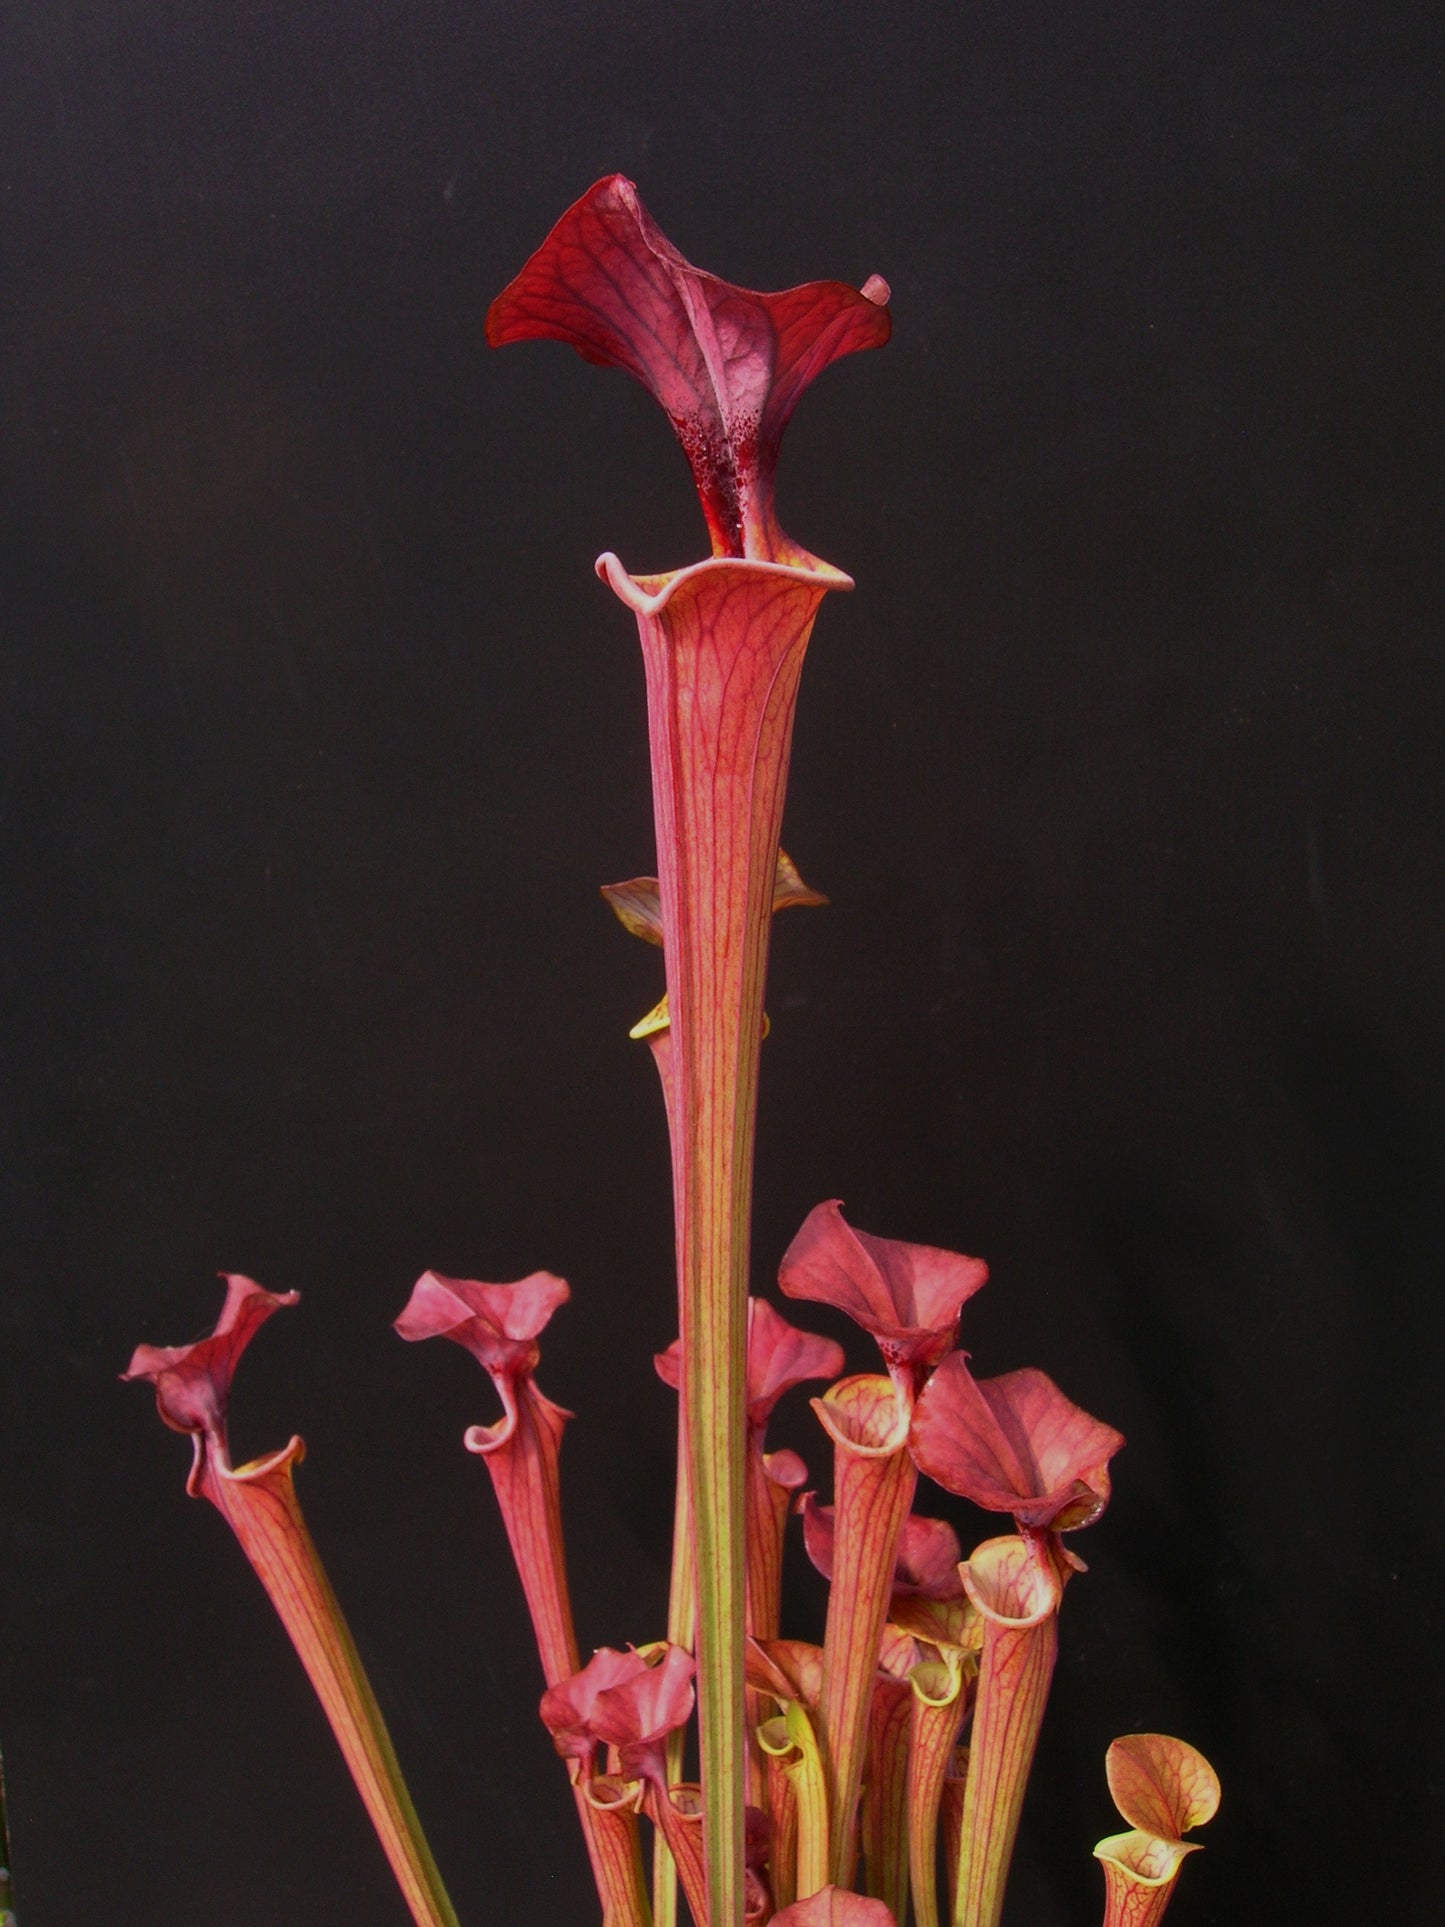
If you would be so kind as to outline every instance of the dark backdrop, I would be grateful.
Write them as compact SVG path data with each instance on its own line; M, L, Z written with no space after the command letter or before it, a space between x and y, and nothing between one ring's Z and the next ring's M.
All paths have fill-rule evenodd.
M1441 1017L1437 49L1405 5L958 5L62 0L10 10L1 53L4 1181L0 1703L23 1926L395 1927L404 1916L300 1673L219 1519L181 1496L187 1449L116 1376L136 1340L181 1341L210 1322L222 1266L304 1294L247 1359L235 1412L240 1451L308 1438L301 1488L465 1922L586 1922L591 1906L560 1775L535 1718L538 1670L490 1495L459 1434L495 1411L489 1386L452 1347L402 1348L387 1328L422 1267L498 1279L551 1266L576 1290L547 1340L543 1384L578 1413L565 1463L583 1645L656 1636L664 1610L671 1411L648 1357L672 1335L664 1135L650 1063L624 1033L658 991L658 959L613 926L595 886L653 866L641 676L630 620L590 572L597 550L663 568L705 548L683 461L642 391L548 343L487 355L484 305L590 180L623 169L686 254L745 285L885 273L895 289L895 342L827 374L791 429L780 490L785 526L859 582L823 611L804 683L785 842L834 907L780 923L770 993L755 1251L764 1282L809 1206L838 1194L865 1228L984 1253L995 1272L966 1329L982 1371L1036 1363L1130 1436L1109 1517L1089 1535L1009 1914L1016 1927L1097 1920L1105 1743L1137 1726L1188 1734L1220 1765L1226 1800L1175 1906L1178 1924L1438 1918ZM816 1631L822 1595L799 1560L788 1581L793 1630ZM802 1400L779 1435L825 1462Z

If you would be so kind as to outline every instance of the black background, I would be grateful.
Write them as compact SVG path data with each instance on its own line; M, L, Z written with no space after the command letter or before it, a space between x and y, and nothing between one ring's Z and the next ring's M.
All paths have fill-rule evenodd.
M220 1520L181 1496L187 1449L116 1376L135 1341L194 1337L219 1306L218 1266L304 1291L247 1358L233 1415L241 1453L308 1438L301 1489L465 1923L593 1916L561 1776L535 1718L537 1664L489 1490L459 1434L495 1411L490 1388L454 1347L402 1348L387 1328L422 1267L498 1279L554 1267L576 1292L547 1339L542 1384L579 1413L564 1464L582 1644L656 1637L665 1599L671 1404L648 1359L672 1334L664 1131L650 1063L625 1030L658 993L659 959L613 926L595 886L653 866L641 671L630 619L590 572L604 546L643 569L696 560L706 546L681 455L643 392L547 343L487 354L484 306L592 179L622 169L685 254L747 286L884 272L894 287L895 341L826 375L791 427L780 477L783 525L859 582L823 610L804 680L785 844L834 906L779 922L769 1000L756 1235L760 1280L814 1202L838 1194L864 1228L984 1253L994 1270L964 1334L981 1372L1037 1363L1129 1436L1111 1512L1088 1536L1008 1915L1016 1927L1097 1920L1107 1740L1137 1726L1185 1733L1221 1768L1226 1799L1174 1907L1189 1922L1434 1921L1440 1873L1442 959L1439 570L1439 49L1411 6L687 4L30 0L0 28L3 1094L0 1704L23 1927L400 1924L403 1911L299 1671ZM798 1560L788 1586L792 1630L818 1631L822 1590ZM800 1398L775 1433L827 1466Z

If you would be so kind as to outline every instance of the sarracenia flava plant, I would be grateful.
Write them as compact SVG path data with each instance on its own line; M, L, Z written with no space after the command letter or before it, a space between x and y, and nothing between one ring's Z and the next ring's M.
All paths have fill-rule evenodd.
M823 598L852 581L787 538L773 513L774 473L782 432L802 392L831 362L889 338L888 286L814 282L777 294L754 294L695 269L662 237L627 180L611 176L571 207L487 316L492 345L549 336L641 380L665 409L692 467L713 554L669 574L633 576L608 552L597 570L637 619L647 694L658 874L603 888L622 923L663 950L665 990L633 1034L648 1041L660 1076L671 1146L680 1338L656 1363L680 1399L673 1569L666 1638L583 1656L577 1648L564 1547L559 1454L568 1417L536 1385L540 1335L570 1289L547 1271L504 1285L424 1274L396 1325L404 1339L446 1336L469 1350L494 1384L502 1415L465 1433L495 1489L537 1638L544 1724L567 1769L606 1927L673 1927L683 1906L697 1927L997 1927L1052 1674L1066 1584L1085 1568L1065 1539L1104 1512L1120 1437L1032 1368L976 1380L957 1341L962 1310L989 1275L980 1259L856 1230L833 1200L812 1210L781 1262L781 1292L841 1309L878 1342L883 1371L848 1375L837 1342L795 1328L750 1287L748 1264L755 1122L770 919L777 909L824 902L779 847L793 720L804 655ZM268 1591L319 1694L415 1920L436 1927L454 1920L357 1654L302 1519L292 1479L301 1444L237 1469L226 1445L226 1399L241 1350L284 1297L233 1277L216 1332L188 1348L139 1348L127 1375L153 1381L163 1419L195 1442L190 1490L221 1510ZM1162 1735L1132 1735L1109 1749L1109 1783L1130 1831L1100 1842L1109 1927L1151 1927L1166 1907L1191 1829L1213 1814L1219 1787L1202 1755ZM765 1430L778 1399L809 1380L826 1384L812 1403L832 1449L832 1503L819 1501L796 1452L767 1450ZM808 1554L831 1583L821 1646L783 1636L781 1581L785 1529L798 1511ZM912 1511L920 1476L1014 1524L964 1557L953 1525ZM696 1710L700 1781L684 1781L685 1736Z

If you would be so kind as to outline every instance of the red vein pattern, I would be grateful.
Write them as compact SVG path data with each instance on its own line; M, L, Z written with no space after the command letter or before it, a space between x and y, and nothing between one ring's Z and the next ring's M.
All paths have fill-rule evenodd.
M742 1814L746 1753L742 1650L735 1631L746 1621L745 1516L747 1269L763 988L780 828L798 680L817 608L828 588L852 586L845 575L752 562L704 562L670 576L633 580L610 555L598 569L637 616L645 667L671 1040L668 1072L681 1331L684 1361L682 1408L692 1502L701 1755L713 1921L734 1927L744 1909Z
M567 1586L561 1515L559 1457L564 1427L572 1415L545 1398L529 1374L516 1382L503 1375L496 1381L507 1412L495 1426L469 1426L464 1439L467 1449L481 1456L491 1478L532 1619L546 1684L552 1685L576 1672L580 1663Z
M947 1489L991 1511L1013 1514L1021 1530L1072 1530L1092 1523L1105 1510L1110 1494L1109 1460L1124 1445L1123 1435L1070 1402L1046 1374L1030 1367L979 1382L970 1374L964 1354L954 1353L942 1362L921 1395L914 1416L912 1448L920 1469Z
M579 1672L579 1661L566 1570L560 1490L560 1448L569 1413L542 1395L533 1378L539 1359L538 1339L554 1311L571 1297L566 1280L541 1271L510 1285L451 1279L429 1271L420 1278L394 1328L408 1341L445 1336L469 1351L490 1375L503 1405L503 1418L491 1425L473 1425L465 1433L466 1448L482 1457L493 1486L531 1618L545 1681L549 1688ZM607 1922L632 1927L646 1915L634 1814L606 1816L574 1785L574 1800Z
M962 1599L963 1591L958 1569L962 1554L956 1533L946 1522L911 1513L900 1534L891 1590L890 1616L896 1620L901 1601L920 1598L935 1604ZM836 1525L833 1507L817 1504L813 1493L806 1493L797 1507L803 1523L805 1548L812 1564L825 1577L832 1578Z
M623 368L646 386L666 411L692 467L716 555L811 565L811 558L779 530L773 510L773 477L782 433L802 392L828 365L845 355L886 343L890 332L887 285L874 276L861 292L834 280L815 282L777 293L758 293L734 286L690 265L653 223L631 182L615 174L597 182L564 216L488 312L487 338L492 347L538 336L565 340L590 362Z
M890 1373L912 1394L956 1342L961 1306L988 1281L988 1268L982 1260L934 1247L874 1236L846 1224L838 1200L827 1201L813 1208L784 1255L778 1280L785 1295L829 1304L843 1311L876 1339Z
M791 1326L764 1298L748 1298L747 1367L747 1485L746 1506L747 1572L747 1635L766 1641L779 1637L779 1617L784 1533L794 1494L806 1480L806 1467L796 1452L766 1452L766 1428L776 1404L789 1391L810 1380L837 1378L845 1367L843 1348L835 1341ZM681 1340L676 1341L654 1360L659 1376L676 1391L681 1389L683 1364Z
M946 1775L969 1702L969 1685L957 1655L951 1661L940 1657L919 1662L912 1675L912 1720L908 1758L907 1823L910 1882L916 1927L939 1927L937 1876L937 1828Z
M1008 1537L987 1541L975 1551L965 1569L965 1586L984 1617L984 1638L975 1697L961 1831L954 1920L966 1927L998 1927L1012 1852L1057 1654L1057 1614L1061 1583L1051 1566L1036 1560L1033 1548L1022 1538Z
M647 386L667 412L694 471L715 559L669 576L633 580L610 554L597 567L638 617L646 674L670 1042L658 1059L669 1109L684 1367L682 1409L691 1509L709 1927L741 1927L748 1901L744 1862L745 1717L741 1639L746 1607L744 1418L747 1263L763 981L796 692L804 653L822 594L852 583L785 537L773 512L773 476L782 432L802 391L832 360L888 339L887 285L875 277L861 291L824 281L775 294L753 294L693 268L655 227L628 180L609 175L571 207L487 315L492 345L541 336L566 340L588 360L622 367ZM682 1588L673 1584L673 1615L683 1617Z
M1112 1742L1106 1756L1106 1776L1115 1805L1130 1827L1172 1840L1213 1818L1220 1801L1220 1783L1210 1763L1191 1745L1172 1736L1155 1733L1128 1734Z
M885 1903L901 1919L907 1904L909 1877L906 1820L913 1691L906 1679L897 1679L880 1672L875 1676L869 1720L866 1781L860 1827L868 1892Z
M701 1789L690 1785L667 1787L656 1781L647 1781L644 1794L645 1811L666 1843L678 1872L679 1879L696 1927L706 1927L708 1902L703 1837Z
M295 1496L292 1470L305 1451L301 1439L294 1439L284 1451L234 1471L216 1465L206 1491L222 1513L261 1580L295 1648L323 1708L407 1903L420 1927L456 1922L409 1797L385 1724L338 1603L315 1550Z
M298 1293L272 1294L247 1277L227 1274L224 1310L210 1335L185 1347L138 1346L123 1379L153 1382L159 1414L168 1426L192 1438L193 1460L186 1491L209 1500L227 1521L273 1603L313 1685L417 1927L457 1927L455 1916L408 1793L390 1738L343 1614L309 1534L295 1494L293 1473L306 1448L300 1438L266 1458L233 1469L227 1433L227 1409L232 1378L244 1351L261 1326L277 1309L297 1303Z
M574 1789L589 1808L590 1820L587 1836L596 1879L603 1904L603 1927L653 1927L647 1900L637 1825L637 1787L632 1783L608 1777L594 1777Z
M655 1666L634 1651L598 1650L585 1668L550 1686L539 1708L559 1754L572 1761L579 1785L591 1789L595 1820L598 1784L619 1794L607 1800L605 1810L617 1818L628 1803L617 1783L634 1781L633 1793L669 1844L698 1927L706 1927L706 1895L700 1839L700 1800L692 1789L668 1787L666 1757L667 1736L684 1726L693 1709L693 1659L682 1648L669 1644ZM642 1891L640 1860L629 1853L624 1870L631 1889L608 1898L606 1927L650 1919ZM600 1744L616 1752L617 1772L599 1783L591 1779L591 1765ZM611 1842L601 1842L605 1857Z
M1198 1849L1195 1844L1163 1840L1147 1832L1133 1831L1100 1842L1094 1850L1103 1867L1106 1885L1105 1927L1157 1927L1171 1901L1177 1876L1186 1855Z
M1178 1836L1212 1819L1220 1800L1220 1782L1210 1763L1190 1744L1166 1734L1140 1732L1114 1740L1105 1758L1111 1797L1132 1830L1099 1842L1094 1851L1103 1866L1106 1883L1106 1927L1155 1927L1167 1909L1182 1861L1199 1846Z
M918 1474L906 1447L910 1409L889 1377L864 1375L843 1380L812 1406L835 1443L834 1568L826 1622L819 1730L827 1776L831 1838L831 1878L840 1888L851 1885L856 1854L856 1809L865 1758L870 1707L900 1535L911 1504Z

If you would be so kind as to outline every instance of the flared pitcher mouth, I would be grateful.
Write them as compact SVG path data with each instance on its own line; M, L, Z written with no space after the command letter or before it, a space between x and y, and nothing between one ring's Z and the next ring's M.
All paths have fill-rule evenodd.
M849 575L814 557L807 565L780 563L744 557L710 557L675 570L651 575L632 576L614 553L609 551L596 558L595 571L640 618L657 616L683 585L718 574L784 581L821 591L854 589L854 580Z

